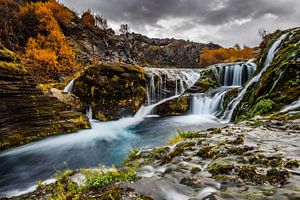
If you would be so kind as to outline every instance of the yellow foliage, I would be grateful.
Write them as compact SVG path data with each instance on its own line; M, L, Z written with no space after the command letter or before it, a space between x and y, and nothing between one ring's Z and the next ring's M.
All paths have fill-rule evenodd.
M28 12L33 12L37 17L39 21L38 30L39 33L36 38L30 38L27 43L25 51L26 60L29 65L31 70L35 72L39 72L43 75L47 75L50 78L56 77L59 75L67 75L76 71L77 71L79 66L75 58L75 53L71 47L69 46L65 37L61 30L56 18L65 22L68 22L70 19L68 11L66 15L61 13L66 9L55 1L51 0L51 1L45 3L39 2L35 3L31 3L21 8L20 13L25 14Z
M244 60L249 59L253 57L253 49L248 47L244 47L242 50L237 44L234 48L223 48L210 50L206 48L202 50L201 54L200 55L200 63L202 67L204 67L218 63L229 62L234 62L240 60Z

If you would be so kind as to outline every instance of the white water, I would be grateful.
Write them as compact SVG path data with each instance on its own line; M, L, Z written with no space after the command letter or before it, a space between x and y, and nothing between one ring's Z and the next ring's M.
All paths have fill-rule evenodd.
M213 95L208 94L206 93L202 93L193 95L191 107L191 114L196 115L212 115L216 116L218 113L224 109L223 106L223 100L226 93L227 92L231 89L237 87L224 87L218 92Z
M91 105L89 105L86 111L86 115L88 118L90 122L93 118L92 116L93 116L92 108Z
M253 77L254 72L256 68L256 65L251 61L247 62L240 62L236 63L220 64L214 65L218 70L218 74L220 78L220 84L223 86L242 86Z
M263 67L260 72L249 81L245 87L241 92L230 104L225 112L224 116L223 117L224 122L229 122L232 120L232 116L235 110L238 106L243 97L250 86L251 86L259 81L261 76L266 70L272 62L275 55L282 41L286 38L287 34L284 34L280 36L276 42L274 42L269 51L265 61Z
M75 79L73 79L73 81L72 79L64 89L63 92L70 93L71 93L73 88Z
M300 98L296 101L295 101L290 105L281 110L280 112L282 112L282 113L294 110L300 107Z
M188 89L193 86L200 77L200 70L186 69L171 69L149 68L145 68L145 73L149 80L146 87L147 93L147 100L146 105L143 105L135 115L134 118L141 118L145 117L150 114L154 108L166 102L179 97ZM175 82L175 88L170 86L170 82Z

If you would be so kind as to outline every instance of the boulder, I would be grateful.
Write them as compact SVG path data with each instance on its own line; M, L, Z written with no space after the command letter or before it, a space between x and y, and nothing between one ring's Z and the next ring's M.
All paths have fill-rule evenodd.
M185 114L190 110L190 107L191 95L184 95L172 100L158 106L156 110L156 113L163 116L177 116Z
M144 102L146 95L144 69L141 67L133 65L128 65L116 63L112 63L108 64L98 64L87 69L74 83L73 93L80 98L82 102L84 102L85 106L91 106L93 113L93 117L102 121L115 120L125 116L131 116L135 114Z

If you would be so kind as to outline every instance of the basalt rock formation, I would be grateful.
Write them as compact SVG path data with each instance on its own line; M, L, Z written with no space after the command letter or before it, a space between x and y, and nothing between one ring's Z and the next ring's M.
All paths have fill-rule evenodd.
M213 43L206 44L174 39L163 39L149 38L141 34L131 33L116 35L112 29L102 30L96 27L87 27L82 24L79 19L71 24L64 26L63 29L65 35L70 38L70 43L78 50L79 54L78 56L81 61L88 63L92 60L96 60L104 62L118 62L130 64L136 64L149 67L163 67L198 68L200 67L199 60L199 56L203 48L214 49L222 48L218 45Z
M54 97L46 95L39 89L25 69L23 65L19 63L13 52L1 47L0 52L0 132L0 150L8 148L12 146L23 144L44 137L52 135L77 131L78 129L90 127L89 123L85 116L78 112L71 111L71 107L61 102Z

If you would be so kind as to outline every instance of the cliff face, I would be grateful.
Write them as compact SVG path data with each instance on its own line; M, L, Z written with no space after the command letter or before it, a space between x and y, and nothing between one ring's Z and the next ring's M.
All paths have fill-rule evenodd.
M0 150L2 150L12 146L23 144L47 136L76 131L81 128L87 128L90 126L88 121L85 116L78 112L73 112L70 107L54 98L43 94L41 90L37 88L30 75L26 71L22 65L18 63L12 52L2 48L0 51L0 128Z
M70 42L79 50L79 57L82 61L87 62L94 60L120 62L130 64L136 64L149 67L169 67L192 68L200 67L199 62L199 56L203 48L207 48L212 49L221 48L221 46L211 43L208 44L198 43L182 40L170 39L151 39L140 34L130 33L120 35L116 35L112 29L102 30L96 27L87 27L81 24L79 18L77 21L63 27L64 34L70 38Z
M256 115L260 115L277 111L297 100L300 95L300 75L299 71L300 65L300 42L299 44L300 36L300 28L284 31L278 31L273 34L268 36L261 44L261 54L258 63L258 70L261 70L266 60L267 55L271 46L281 35L286 34L287 35L277 50L269 66L263 74L258 82L250 87L249 88L243 98L237 112L237 119L246 119L254 117Z

